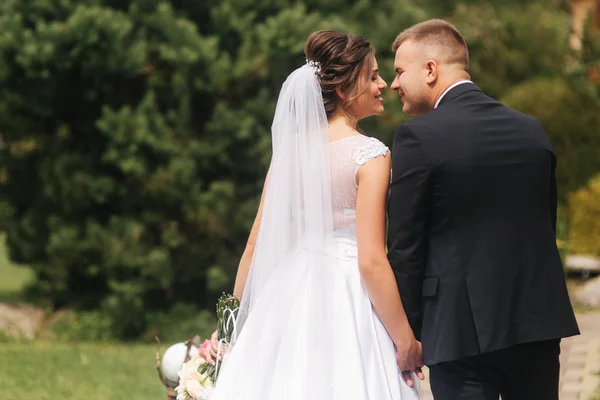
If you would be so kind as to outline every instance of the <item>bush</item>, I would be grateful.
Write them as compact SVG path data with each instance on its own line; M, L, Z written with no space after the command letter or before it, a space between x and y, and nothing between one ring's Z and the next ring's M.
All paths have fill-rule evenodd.
M97 311L85 312L77 312L70 310L63 310L54 314L42 335L45 338L63 341L111 341L115 338L111 329L111 321L108 315Z
M53 308L101 309L108 314L118 337L133 338L145 331L145 313L181 301L210 306L231 281L255 213L267 165L269 129L261 119L271 115L275 96L257 97L254 85L244 93L231 93L227 86L231 59L215 35L204 35L198 30L208 24L195 24L169 0L79 1L35 1L5 0L0 7L0 130L0 225L6 232L8 255L13 262L29 265L35 273L35 291L52 302ZM242 64L252 66L241 73L244 81L255 82L254 64L244 59ZM199 16L205 15L203 5L196 6ZM134 290L124 295L121 285ZM264 87L264 80L256 82L256 87ZM260 66L258 72L270 70Z
M569 240L569 252L573 253L586 254L594 256L600 256L600 174L598 174L584 187L569 195L569 211L570 217Z
M192 305L183 303L177 303L167 312L155 312L148 315L147 322L148 328L144 336L145 341L153 341L155 336L158 336L162 342L178 342L193 338L196 334L203 338L209 338L216 328L217 324L213 313L206 310L200 310L196 307Z
M557 158L556 176L560 203L566 203L568 194L584 186L600 169L600 158L597 153L600 146L600 135L598 135L598 126L600 126L600 108L591 97L585 96L573 90L565 81L558 79L536 79L513 88L501 99L504 103L522 112L535 116L545 128Z
M113 283L111 286L111 293L102 304L101 309L110 322L110 329L115 338L123 340L127 340L139 338L146 328L147 311L145 311L141 294L142 288L131 281L126 283Z
M569 250L568 243L568 211L569 211L567 206L559 205L557 212L556 235L556 239L557 245L561 258L564 263Z
M41 338L62 341L113 341L127 338L122 334L135 325L130 322L119 321L119 318L127 320L125 309L122 313L112 314L105 311L86 311L64 310L59 311L54 314L42 332ZM142 340L149 343L154 342L156 335L164 343L171 343L184 341L198 335L204 338L208 338L216 328L216 320L210 311L202 310L191 304L177 303L167 311L162 312L156 311L149 313L141 320L146 328L141 334ZM0 332L0 342L13 342L17 339Z

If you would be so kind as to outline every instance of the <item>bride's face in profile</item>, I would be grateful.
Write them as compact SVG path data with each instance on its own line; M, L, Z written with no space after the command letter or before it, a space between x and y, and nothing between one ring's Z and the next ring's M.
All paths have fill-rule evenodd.
M380 77L377 61L374 57L370 71L364 71L361 75L361 80L358 84L358 92L360 94L353 103L351 108L353 114L357 116L361 119L376 115L381 115L384 110L384 101L382 97L382 93L387 87L387 83Z

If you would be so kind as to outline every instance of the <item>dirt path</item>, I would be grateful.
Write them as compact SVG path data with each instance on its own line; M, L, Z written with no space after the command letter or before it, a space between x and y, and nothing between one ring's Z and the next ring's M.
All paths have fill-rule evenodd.
M44 320L45 316L43 310L27 305L11 305L0 303L0 331L10 336L17 337L22 337L30 340L34 339Z

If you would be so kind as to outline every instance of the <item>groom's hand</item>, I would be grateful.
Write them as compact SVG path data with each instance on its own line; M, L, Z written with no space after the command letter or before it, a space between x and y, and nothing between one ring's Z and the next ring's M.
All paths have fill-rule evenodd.
M424 380L424 375L421 369L423 367L422 352L422 347L420 342L413 338L409 340L404 340L396 346L396 354L397 362L404 379L409 387L414 387L415 383L412 377L411 373L415 373L420 380Z

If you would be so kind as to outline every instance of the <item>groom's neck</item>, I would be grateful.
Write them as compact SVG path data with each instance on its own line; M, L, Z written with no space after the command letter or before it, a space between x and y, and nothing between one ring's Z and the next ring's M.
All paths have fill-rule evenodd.
M446 90L456 83L465 80L470 80L470 76L466 71L461 71L454 74L448 76L443 79L439 80L434 90L433 102L431 106L433 110L433 108L442 95L446 92Z

